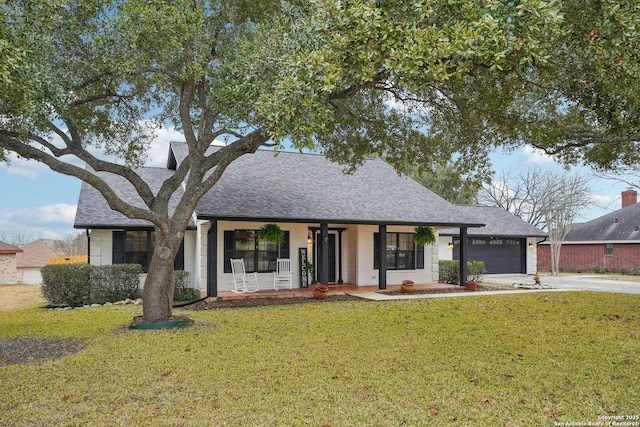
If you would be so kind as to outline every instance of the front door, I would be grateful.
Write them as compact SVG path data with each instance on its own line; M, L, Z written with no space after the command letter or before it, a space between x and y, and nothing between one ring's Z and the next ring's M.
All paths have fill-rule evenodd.
M336 234L332 233L328 233L328 259L329 263L328 268L328 280L331 284L336 282ZM315 271L316 278L319 282L321 276L322 266L322 257L321 255L322 251L320 239L318 233L316 240L316 246L315 250L316 264L318 267Z

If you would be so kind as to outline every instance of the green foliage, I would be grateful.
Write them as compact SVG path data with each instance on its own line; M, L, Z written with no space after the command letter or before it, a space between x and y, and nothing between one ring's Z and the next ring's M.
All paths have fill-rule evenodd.
M191 286L191 277L189 272L184 270L176 270L174 274L175 287L174 288L174 301L186 301L196 299L198 296L195 291Z
M440 196L451 203L456 204L472 204L476 198L477 193L481 186L481 182L471 177L467 176L467 170L455 167L452 162L447 164L437 164L427 167L424 165L421 172L419 168L408 169L406 173L422 185ZM486 179L485 175L482 179Z
M460 284L460 265L458 260L439 260L439 283ZM467 262L467 281L473 281L478 282L482 281L485 271L484 262L475 260Z
M257 232L256 236L258 240L273 243L277 245L282 245L285 240L285 233L277 224L271 223L262 226Z
M432 245L436 243L436 239L434 231L431 227L419 226L414 228L413 240L415 244L422 245Z
M398 1L338 2L260 1L260 7L246 0L225 1L97 0L77 1L2 1L0 12L0 160L10 152L45 163L55 171L78 177L98 189L115 209L129 218L148 221L164 232L157 250L176 247L177 235L168 236L166 230L185 230L199 197L213 186L230 162L265 145L278 146L287 138L295 148L316 149L351 171L374 153L401 171L449 162L477 183L489 172L489 153L499 146L535 145L568 162L582 162L602 167L640 162L640 149L635 142L640 131L639 61L637 55L637 30L640 13L635 3L613 0L561 1ZM172 125L183 132L190 151L182 168L152 192L133 167L141 164L160 124ZM134 205L120 199L94 170L119 174L133 185L143 203ZM145 306L167 307L166 292L157 292L145 299ZM215 137L234 141L211 156L205 152ZM146 276L169 287L172 282L152 277L167 268ZM119 162L109 163L95 153L115 156ZM64 160L81 158L88 168ZM179 198L174 194L183 181L185 186ZM169 200L179 202L178 209L169 208Z
M485 272L486 272L485 267L483 261L474 260L467 263L467 272L468 276L467 280L472 281L479 282L483 280Z
M135 299L140 297L139 282L139 276L142 272L142 267L137 264L124 264L97 266L91 266L85 263L77 263L73 264L65 264L47 265L41 269L43 280L42 290L43 296L50 304L55 305L76 307L91 303L115 302L127 299Z
M91 289L90 280L90 274L91 266L85 263L72 263L68 264L45 265L41 270L42 278L42 293L44 298L48 300L50 304L64 306L81 306L89 302Z
M138 264L115 264L111 265L92 266L90 274L91 282L91 303L95 303L102 304L106 302L112 302L121 301L127 299L136 299L140 297L140 276L143 272L142 267Z
M636 412L640 394L637 384L640 361L637 356L638 296L583 292L551 292L545 293L402 301L379 303L341 302L202 311L178 311L195 319L197 326L173 331L134 331L123 328L141 309L136 306L118 306L62 311L35 309L11 311L0 316L0 337L37 336L83 339L86 344L83 351L52 362L0 367L0 411L4 425L155 425L160 419L164 425L337 425L421 426L428 425L492 426L496 424L545 426L598 418L598 414L626 415ZM201 364L190 361L207 359L208 374L203 376ZM308 399L309 390L323 390ZM331 362L318 363L331 353ZM144 366L132 375L132 366Z
M610 273L610 269L608 267L600 266L595 266L590 270L594 273L601 274L605 274Z
M459 261L455 260L439 260L439 282L442 283L455 284L459 284Z

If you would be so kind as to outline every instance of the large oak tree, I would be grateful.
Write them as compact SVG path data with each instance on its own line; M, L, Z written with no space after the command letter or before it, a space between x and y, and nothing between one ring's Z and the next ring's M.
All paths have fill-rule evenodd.
M638 116L636 91L626 92L638 72L636 37L637 6L615 1L502 1L492 0L264 1L146 0L0 0L0 156L6 159L9 152L44 163L57 172L78 177L100 191L112 208L131 218L147 220L156 228L156 244L144 289L143 319L149 323L171 315L173 277L172 262L198 199L213 186L232 161L265 145L278 147L287 139L295 148L316 149L351 168L375 153L401 170L408 165L432 165L434 159L452 159L469 173L487 167L486 154L497 145L530 143L574 161L579 158L602 165L638 160L635 139ZM175 124L184 134L190 154L158 191L153 191L136 173L156 126ZM123 176L136 189L145 207L133 206L120 198L95 172L109 172ZM233 142L211 155L205 152L215 138ZM185 186L177 208L170 211L168 201L181 185Z

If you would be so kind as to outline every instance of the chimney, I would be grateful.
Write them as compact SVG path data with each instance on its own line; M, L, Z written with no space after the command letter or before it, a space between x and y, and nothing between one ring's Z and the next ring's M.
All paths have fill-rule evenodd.
M622 208L624 208L637 203L637 192L630 187L629 186L625 192L624 190L621 194L622 202Z

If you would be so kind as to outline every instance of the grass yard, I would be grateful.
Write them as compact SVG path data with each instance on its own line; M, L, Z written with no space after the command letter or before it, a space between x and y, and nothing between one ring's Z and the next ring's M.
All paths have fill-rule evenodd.
M557 423L597 423L610 416L634 417L640 414L640 297L586 292L545 293L385 302L340 302L228 309L204 312L182 311L196 320L196 326L181 330L135 331L124 328L141 309L135 306L116 306L53 312L37 308L1 312L0 338L31 336L74 338L86 341L81 352L53 361L0 367L0 425L20 425L307 426L553 426Z

